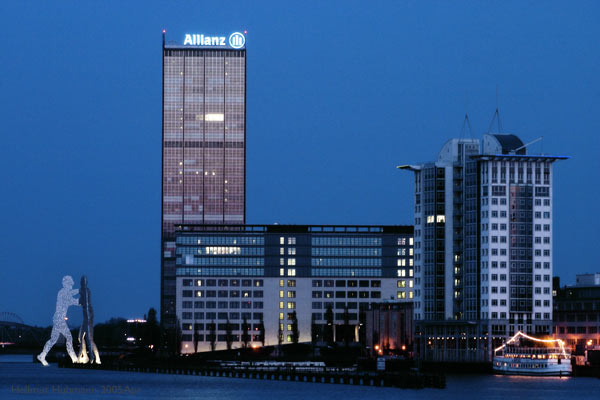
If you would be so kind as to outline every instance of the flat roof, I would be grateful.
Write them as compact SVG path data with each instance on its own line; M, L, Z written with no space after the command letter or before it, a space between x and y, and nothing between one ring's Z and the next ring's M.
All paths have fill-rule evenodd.
M218 232L233 233L237 232L254 233L355 233L359 233L368 234L372 233L395 234L412 234L414 230L413 225L308 225L286 224L275 224L263 225L249 224L245 225L239 224L227 224L223 225L209 224L176 224L174 229L178 232Z
M178 50L204 50L223 51L242 52L246 50L246 48L236 49L229 47L205 46L184 45L176 44L165 44L164 49L173 50L173 49Z
M469 156L473 159L488 160L496 160L515 161L519 160L542 161L550 161L565 160L571 158L568 156L540 155L530 155L508 154L481 154L477 155L473 155Z

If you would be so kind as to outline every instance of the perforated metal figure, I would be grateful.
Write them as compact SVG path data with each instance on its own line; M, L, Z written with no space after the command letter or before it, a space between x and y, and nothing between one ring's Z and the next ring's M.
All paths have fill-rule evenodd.
M87 284L87 278L85 275L81 277L81 286L79 291L80 295L79 299L79 303L82 307L83 313L82 323L79 332L78 339L80 344L79 363L88 363L88 362L100 364L100 358L98 350L93 339L93 322L94 318L93 314L93 310L91 302L91 293ZM88 348L90 353L89 358L87 352Z
M53 326L50 339L46 343L42 352L36 358L46 367L48 364L45 359L46 355L61 335L65 336L67 351L73 363L76 363L78 360L73 348L72 340L72 336L66 322L66 316L69 306L74 305L79 305L79 299L72 297L79 293L79 289L72 289L74 282L70 275L68 275L63 277L62 282L63 288L59 290L57 295L56 310L53 319Z

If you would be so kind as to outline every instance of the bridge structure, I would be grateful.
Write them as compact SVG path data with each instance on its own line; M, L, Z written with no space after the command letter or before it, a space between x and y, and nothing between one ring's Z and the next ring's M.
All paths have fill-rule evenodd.
M43 342L40 332L39 332L41 328L32 327L26 324L22 318L15 313L5 311L0 313L0 347L26 345L41 345Z

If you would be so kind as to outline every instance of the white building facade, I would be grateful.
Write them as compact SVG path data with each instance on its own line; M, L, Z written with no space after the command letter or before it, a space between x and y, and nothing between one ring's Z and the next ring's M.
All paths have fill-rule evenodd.
M550 334L552 329L552 198L553 162L568 157L526 154L526 145L515 135L487 134L481 139L452 139L443 146L436 162L401 167L415 172L415 311L417 352L424 358L439 360L470 361L488 360L493 346L520 330L529 334Z

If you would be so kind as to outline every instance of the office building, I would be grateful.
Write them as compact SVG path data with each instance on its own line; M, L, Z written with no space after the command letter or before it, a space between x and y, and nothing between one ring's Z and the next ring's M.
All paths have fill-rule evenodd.
M360 328L370 303L390 299L413 301L413 226L337 226L297 225L179 225L176 232L176 270L177 316L182 328L182 352L209 351L214 336L216 349L225 349L227 339L227 323L231 329L233 347L240 347L243 319L249 323L251 346L261 345L260 331L261 321L264 326L265 345L293 342L293 313L296 313L300 342L311 342L315 328L323 334L329 308L331 308L334 340L343 342L349 332L352 341L364 341L364 333Z
M534 334L549 334L552 326L552 199L553 163L568 157L527 154L527 146L513 134L487 134L481 139L451 139L442 148L436 161L417 165L406 165L399 168L413 171L415 180L415 296L416 352L420 358L443 361L481 361L490 359L492 347L519 331Z
M600 273L576 275L576 285L560 287L560 282L557 278L554 290L554 337L562 340L571 347L574 353L581 353L586 349L600 348Z
M182 45L166 42L163 32L162 169L161 265L161 321L168 327L175 327L175 225L186 224L245 224L245 218L246 84L246 53L243 34L236 32L228 37L199 35L195 34L186 35Z

